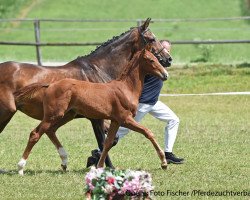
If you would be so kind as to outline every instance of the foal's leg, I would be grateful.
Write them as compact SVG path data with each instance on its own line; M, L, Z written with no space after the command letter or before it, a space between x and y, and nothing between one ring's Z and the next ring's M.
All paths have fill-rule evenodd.
M148 129L144 127L134 120L132 116L129 116L126 120L123 126L132 130L143 134L146 138L150 140L156 150L159 157L161 161L161 165L162 169L166 169L167 167L167 163L164 152L161 148L157 142L153 133Z
M12 92L9 88L5 86L0 84L0 133L2 132L11 119L15 113L16 111L16 107L14 97Z
M104 142L104 147L99 161L97 165L98 169L99 168L104 166L104 162L109 150L110 150L113 144L113 142L115 138L117 132L120 125L119 123L115 121L111 121L110 128L109 128L107 136Z
M49 130L49 133L48 131L47 135L52 142L55 146L57 150L62 161L61 166L64 172L67 168L68 158L67 152L65 150L56 135L56 132L58 128L59 128L76 117L74 116L76 115L74 111L69 111L69 112L65 114L63 118L59 120L56 124L53 125L53 130Z
M29 138L28 143L25 149L22 157L18 164L18 173L21 175L23 175L23 170L26 164L26 162L31 151L33 147L39 140L45 131L46 133L52 123L48 122L42 121L30 134Z
M105 139L104 124L104 120L91 119L92 126L94 131L95 135L98 145L99 148L102 152L103 148L103 143ZM109 157L109 156L108 154L105 160L105 163L107 167L114 168L114 167Z
M61 164L61 166L64 172L65 170L66 172L68 160L68 155L66 151L65 150L57 137L55 132L54 131L52 132L47 133L47 135L52 142L55 146L57 150L62 161Z

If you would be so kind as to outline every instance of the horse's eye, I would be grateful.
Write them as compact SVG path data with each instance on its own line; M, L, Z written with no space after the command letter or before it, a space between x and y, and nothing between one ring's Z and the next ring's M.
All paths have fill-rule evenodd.
M151 63L155 62L153 61L155 60L150 60Z
M156 41L155 38L152 38L148 41L151 43Z

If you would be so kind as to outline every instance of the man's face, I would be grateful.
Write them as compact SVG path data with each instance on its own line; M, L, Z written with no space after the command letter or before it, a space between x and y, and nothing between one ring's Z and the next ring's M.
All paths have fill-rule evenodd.
M165 41L161 42L161 43L166 50L170 53L171 48L171 44L169 42Z

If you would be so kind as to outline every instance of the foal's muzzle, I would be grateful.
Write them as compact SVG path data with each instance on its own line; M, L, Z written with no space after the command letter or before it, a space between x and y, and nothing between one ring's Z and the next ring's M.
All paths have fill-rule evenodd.
M165 70L162 74L162 80L165 81L168 79L169 75L167 71Z

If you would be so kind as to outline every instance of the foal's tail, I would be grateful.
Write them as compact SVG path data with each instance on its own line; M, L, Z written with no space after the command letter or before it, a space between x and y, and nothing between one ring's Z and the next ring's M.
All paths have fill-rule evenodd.
M40 90L41 88L45 88L49 87L49 84L35 83L24 87L20 89L15 92L14 91L14 96L16 103L19 103L32 98L36 92Z

